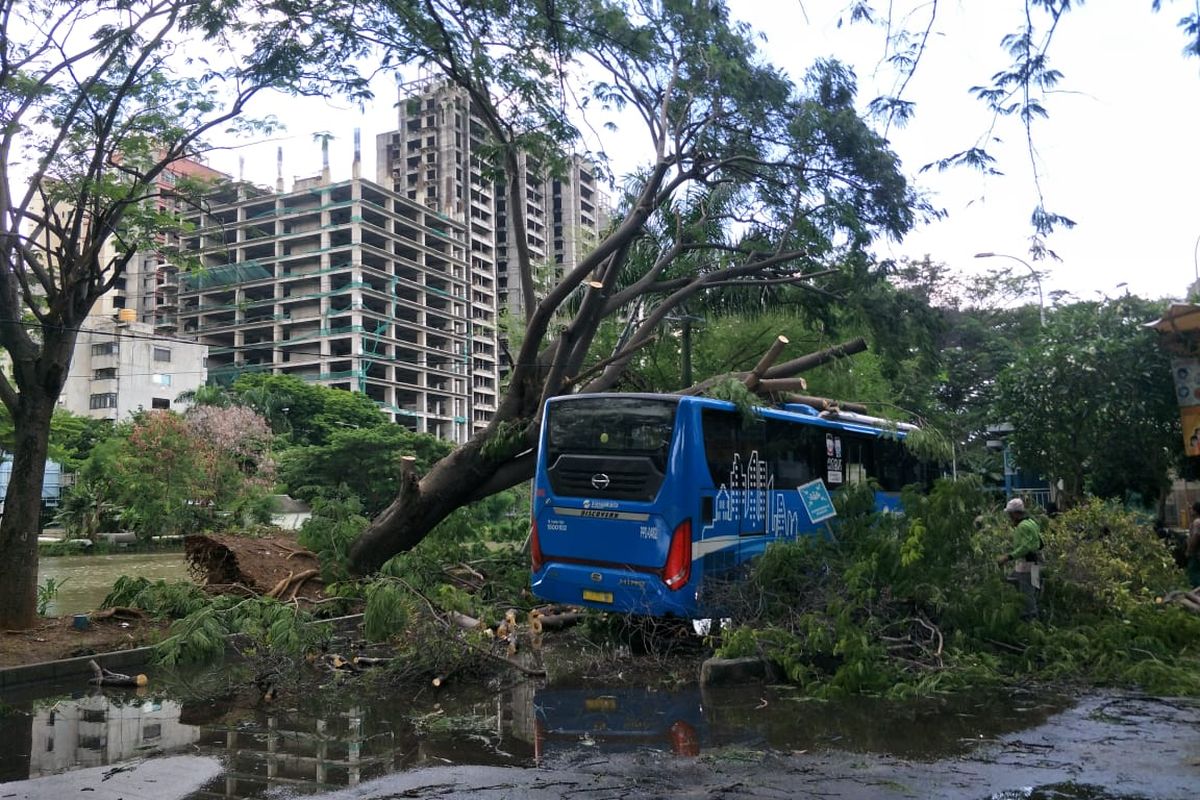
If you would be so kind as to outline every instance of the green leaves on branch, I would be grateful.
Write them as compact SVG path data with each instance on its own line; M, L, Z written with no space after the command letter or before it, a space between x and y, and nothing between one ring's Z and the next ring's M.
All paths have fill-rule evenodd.
M316 649L331 636L329 626L314 621L311 615L292 604L285 604L270 598L257 598L240 599L228 596L220 596L171 625L167 637L156 646L156 656L162 664L198 663L220 659L229 647L234 647L244 655L266 656L275 655L293 656Z
M837 542L810 538L770 548L754 569L731 608L743 622L722 640L721 655L762 655L777 661L791 680L815 695L867 692L896 696L1030 679L1079 681L1103 685L1139 686L1160 694L1200 694L1200 618L1157 600L1165 591L1181 586L1184 578L1149 525L1119 507L1095 501L1058 516L1047 530L1041 623L1020 623L1021 598L993 562L1007 548L1012 529L973 483L941 481L927 497L906 495L906 515L874 514L865 488L839 492Z
M1000 376L998 413L1016 429L1010 438L1019 464L1025 469L1063 481L1068 498L1079 499L1086 493L1149 504L1167 487L1169 469L1182 455L1182 440L1168 356L1157 345L1154 332L1142 324L1159 316L1160 305L1131 296L1100 302L1079 303L1055 310L1037 343L1019 353L1013 366Z

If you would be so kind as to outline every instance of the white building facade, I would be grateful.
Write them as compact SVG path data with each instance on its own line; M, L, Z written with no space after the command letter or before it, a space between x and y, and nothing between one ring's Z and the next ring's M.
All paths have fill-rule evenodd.
M91 316L80 332L65 389L59 401L60 406L75 414L101 419L120 420L137 411L154 409L181 410L179 395L201 387L207 379L207 345L155 336L154 325L126 320Z

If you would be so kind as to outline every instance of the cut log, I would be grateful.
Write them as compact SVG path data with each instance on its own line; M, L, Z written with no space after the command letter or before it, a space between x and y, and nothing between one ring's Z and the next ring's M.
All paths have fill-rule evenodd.
M471 630L483 628L484 626L481 620L469 616L458 612L450 612L449 617L457 626L466 630Z
M357 656L352 660L356 666L365 667L371 667L385 665L391 662L394 658L390 657L377 657Z
M754 391L768 370L777 359L784 348L790 342L785 336L779 335L751 372L746 376L744 383L747 389Z
M761 394L765 394L785 392L802 391L807 389L807 383L803 377L792 377L790 378L766 379L759 381L754 391Z
M869 414L867 406L860 403L842 401L826 398L792 393L784 399L788 402L810 405L818 411L824 411L836 409L862 414Z
M101 686L114 686L137 687L145 686L149 680L145 674L131 675L113 672L103 668L93 660L89 660L89 664L94 674L88 683Z
M576 624L586 618L586 614L581 612L568 612L552 615L539 615L536 619L537 625L533 628L535 632L540 632L544 630L561 630Z

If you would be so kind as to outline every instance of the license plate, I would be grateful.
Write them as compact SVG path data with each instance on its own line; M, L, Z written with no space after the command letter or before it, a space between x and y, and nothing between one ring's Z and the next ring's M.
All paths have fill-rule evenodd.
M589 712L612 712L617 710L617 701L615 697L609 696L600 696L602 697L588 698L585 699L585 710Z
M613 604L613 593L609 592L602 592L591 590L583 590L582 594L583 600L609 604Z

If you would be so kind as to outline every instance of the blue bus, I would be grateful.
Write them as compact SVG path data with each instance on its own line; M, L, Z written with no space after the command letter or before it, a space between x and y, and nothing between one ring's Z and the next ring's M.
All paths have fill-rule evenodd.
M693 618L716 616L711 589L774 543L824 531L834 513L828 491L871 479L877 484L876 509L899 509L899 489L911 483L929 483L934 473L906 449L902 440L915 426L849 413L822 413L805 404L758 408L746 419L731 402L691 396L617 393L572 395L550 399L545 405L533 492L531 533L532 591L543 600L643 615Z

